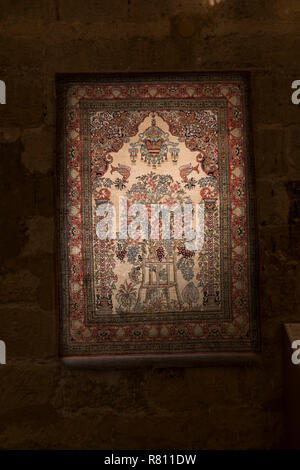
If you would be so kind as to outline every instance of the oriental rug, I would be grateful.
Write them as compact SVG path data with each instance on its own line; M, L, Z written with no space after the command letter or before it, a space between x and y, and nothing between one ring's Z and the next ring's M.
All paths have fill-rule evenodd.
M243 73L196 73L192 74L128 75L58 75L57 95L59 174L59 261L61 352L62 357L97 357L100 362L154 360L161 358L201 358L207 353L221 355L259 351L260 339L256 284L256 242L252 158L249 144L248 75Z

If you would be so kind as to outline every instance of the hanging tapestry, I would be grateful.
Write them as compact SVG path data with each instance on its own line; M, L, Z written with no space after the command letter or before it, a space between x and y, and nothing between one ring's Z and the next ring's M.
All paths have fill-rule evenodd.
M256 285L256 255L252 161L249 145L248 104L248 75L241 73L205 73L201 74L121 75L64 75L58 77L57 95L59 174L59 261L61 329L61 355L68 361L96 361L100 364L122 363L135 364L148 361L180 359L196 360L213 355L217 357L254 352L260 349L259 322Z

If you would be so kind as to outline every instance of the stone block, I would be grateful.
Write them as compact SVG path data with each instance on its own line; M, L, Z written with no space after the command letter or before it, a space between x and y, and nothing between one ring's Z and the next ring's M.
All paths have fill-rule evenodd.
M1 105L0 122L0 127L16 127L27 128L40 126L43 122L46 111L44 100L44 86L42 72L35 70L30 70L25 66L26 70L22 73L16 72L20 66L20 62L16 59L16 64L11 68L9 73L5 73L0 77L6 82L6 105ZM12 49L11 53L13 56L14 52ZM0 59L1 61L1 52Z
M22 158L22 162L25 168L31 173L47 173L53 169L54 161L55 135L53 127L52 128L46 127L39 127L41 128L26 129L23 134L22 139L23 147Z
M37 292L39 285L39 279L35 276L27 269L22 269L16 272L2 272L0 278L0 297L3 304L9 303L26 302L32 302L36 301L37 297Z
M54 4L51 0L43 0L42 2L39 0L22 0L17 2L14 0L5 0L5 6L3 5L0 11L0 22L7 23L30 21L52 21L56 19Z
M280 181L268 181L258 180L256 187L257 199L257 203L258 223L263 226L268 225L285 225L288 223L289 211L289 198L284 183Z
M118 0L112 2L109 0L103 0L100 2L96 0L89 0L83 3L81 0L64 0L58 3L58 13L61 20L65 22L84 23L95 23L104 21L105 22L115 23L116 18L122 19L120 18L126 19L128 11L130 7L126 1Z
M279 127L274 129L265 129L257 131L254 135L254 150L256 175L258 178L267 179L273 174L281 176L287 172L283 160L283 152L284 150L283 145L284 141L283 136L283 132Z
M294 80L297 79L300 72L292 72L277 70L275 69L271 71L253 73L252 90L252 116L256 116L253 122L256 126L264 124L278 124L285 126L299 123L299 106L293 104L291 100L292 90L291 85ZM292 63L296 63L291 59ZM287 58L284 59L289 62Z
M33 303L19 302L14 304L0 305L1 325L1 339L6 342L7 365L4 367L10 368L13 360L17 359L22 361L31 358L38 360L56 356L57 352L57 317L55 312L48 312L44 311Z
M300 176L300 137L299 126L292 126L286 129L286 139L285 158L288 171L291 178L295 178L295 174ZM300 105L298 105L299 116L300 114Z
M26 220L27 231L26 233L28 240L22 251L22 256L36 255L37 253L42 254L54 253L54 222L53 217L36 216Z

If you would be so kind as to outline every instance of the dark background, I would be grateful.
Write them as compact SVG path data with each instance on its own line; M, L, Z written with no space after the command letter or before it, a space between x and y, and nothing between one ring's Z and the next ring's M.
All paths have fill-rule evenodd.
M0 106L0 187L1 191L0 338L7 344L7 365L0 365L0 448L142 449L183 448L213 449L278 448L284 446L284 422L282 356L282 323L299 320L300 184L300 107L291 103L291 81L300 78L300 2L296 0L224 0L214 7L204 0L0 0L0 78L7 84L7 104ZM55 217L54 200L55 124L55 73L97 72L202 71L247 70L252 72L252 113L261 261L260 278L264 351L256 365L105 371L75 371L64 368L58 358L57 310L55 300Z

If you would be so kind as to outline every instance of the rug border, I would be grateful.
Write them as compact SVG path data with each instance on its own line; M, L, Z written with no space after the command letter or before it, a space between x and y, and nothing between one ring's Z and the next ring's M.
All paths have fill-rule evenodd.
M68 367L83 368L106 368L152 366L159 366L163 367L172 366L185 367L201 365L242 364L248 364L257 363L257 359L261 357L262 346L261 341L261 323L259 285L258 281L259 269L258 236L255 182L255 164L253 148L252 123L252 110L250 106L252 75L250 71L218 71L178 72L170 71L157 73L149 72L67 73L57 73L55 77L56 93L56 147L55 172L56 232L55 236L56 270L56 298L59 315L59 349L58 353L63 363ZM104 356L89 354L77 356L63 352L63 312L62 293L66 289L65 282L66 278L63 274L66 268L64 261L63 245L61 241L61 199L63 195L61 188L63 175L64 151L65 141L61 138L64 127L65 117L65 87L78 83L91 83L105 80L116 83L131 80L160 80L169 78L173 80L192 79L199 81L209 78L242 79L245 85L244 120L247 131L247 137L246 141L248 161L247 170L248 195L249 219L249 231L252 235L252 242L249 248L255 261L249 274L252 280L252 288L257 295L253 295L252 309L253 313L252 318L251 328L256 330L256 347L253 351L211 352L206 352L179 354L145 354Z

